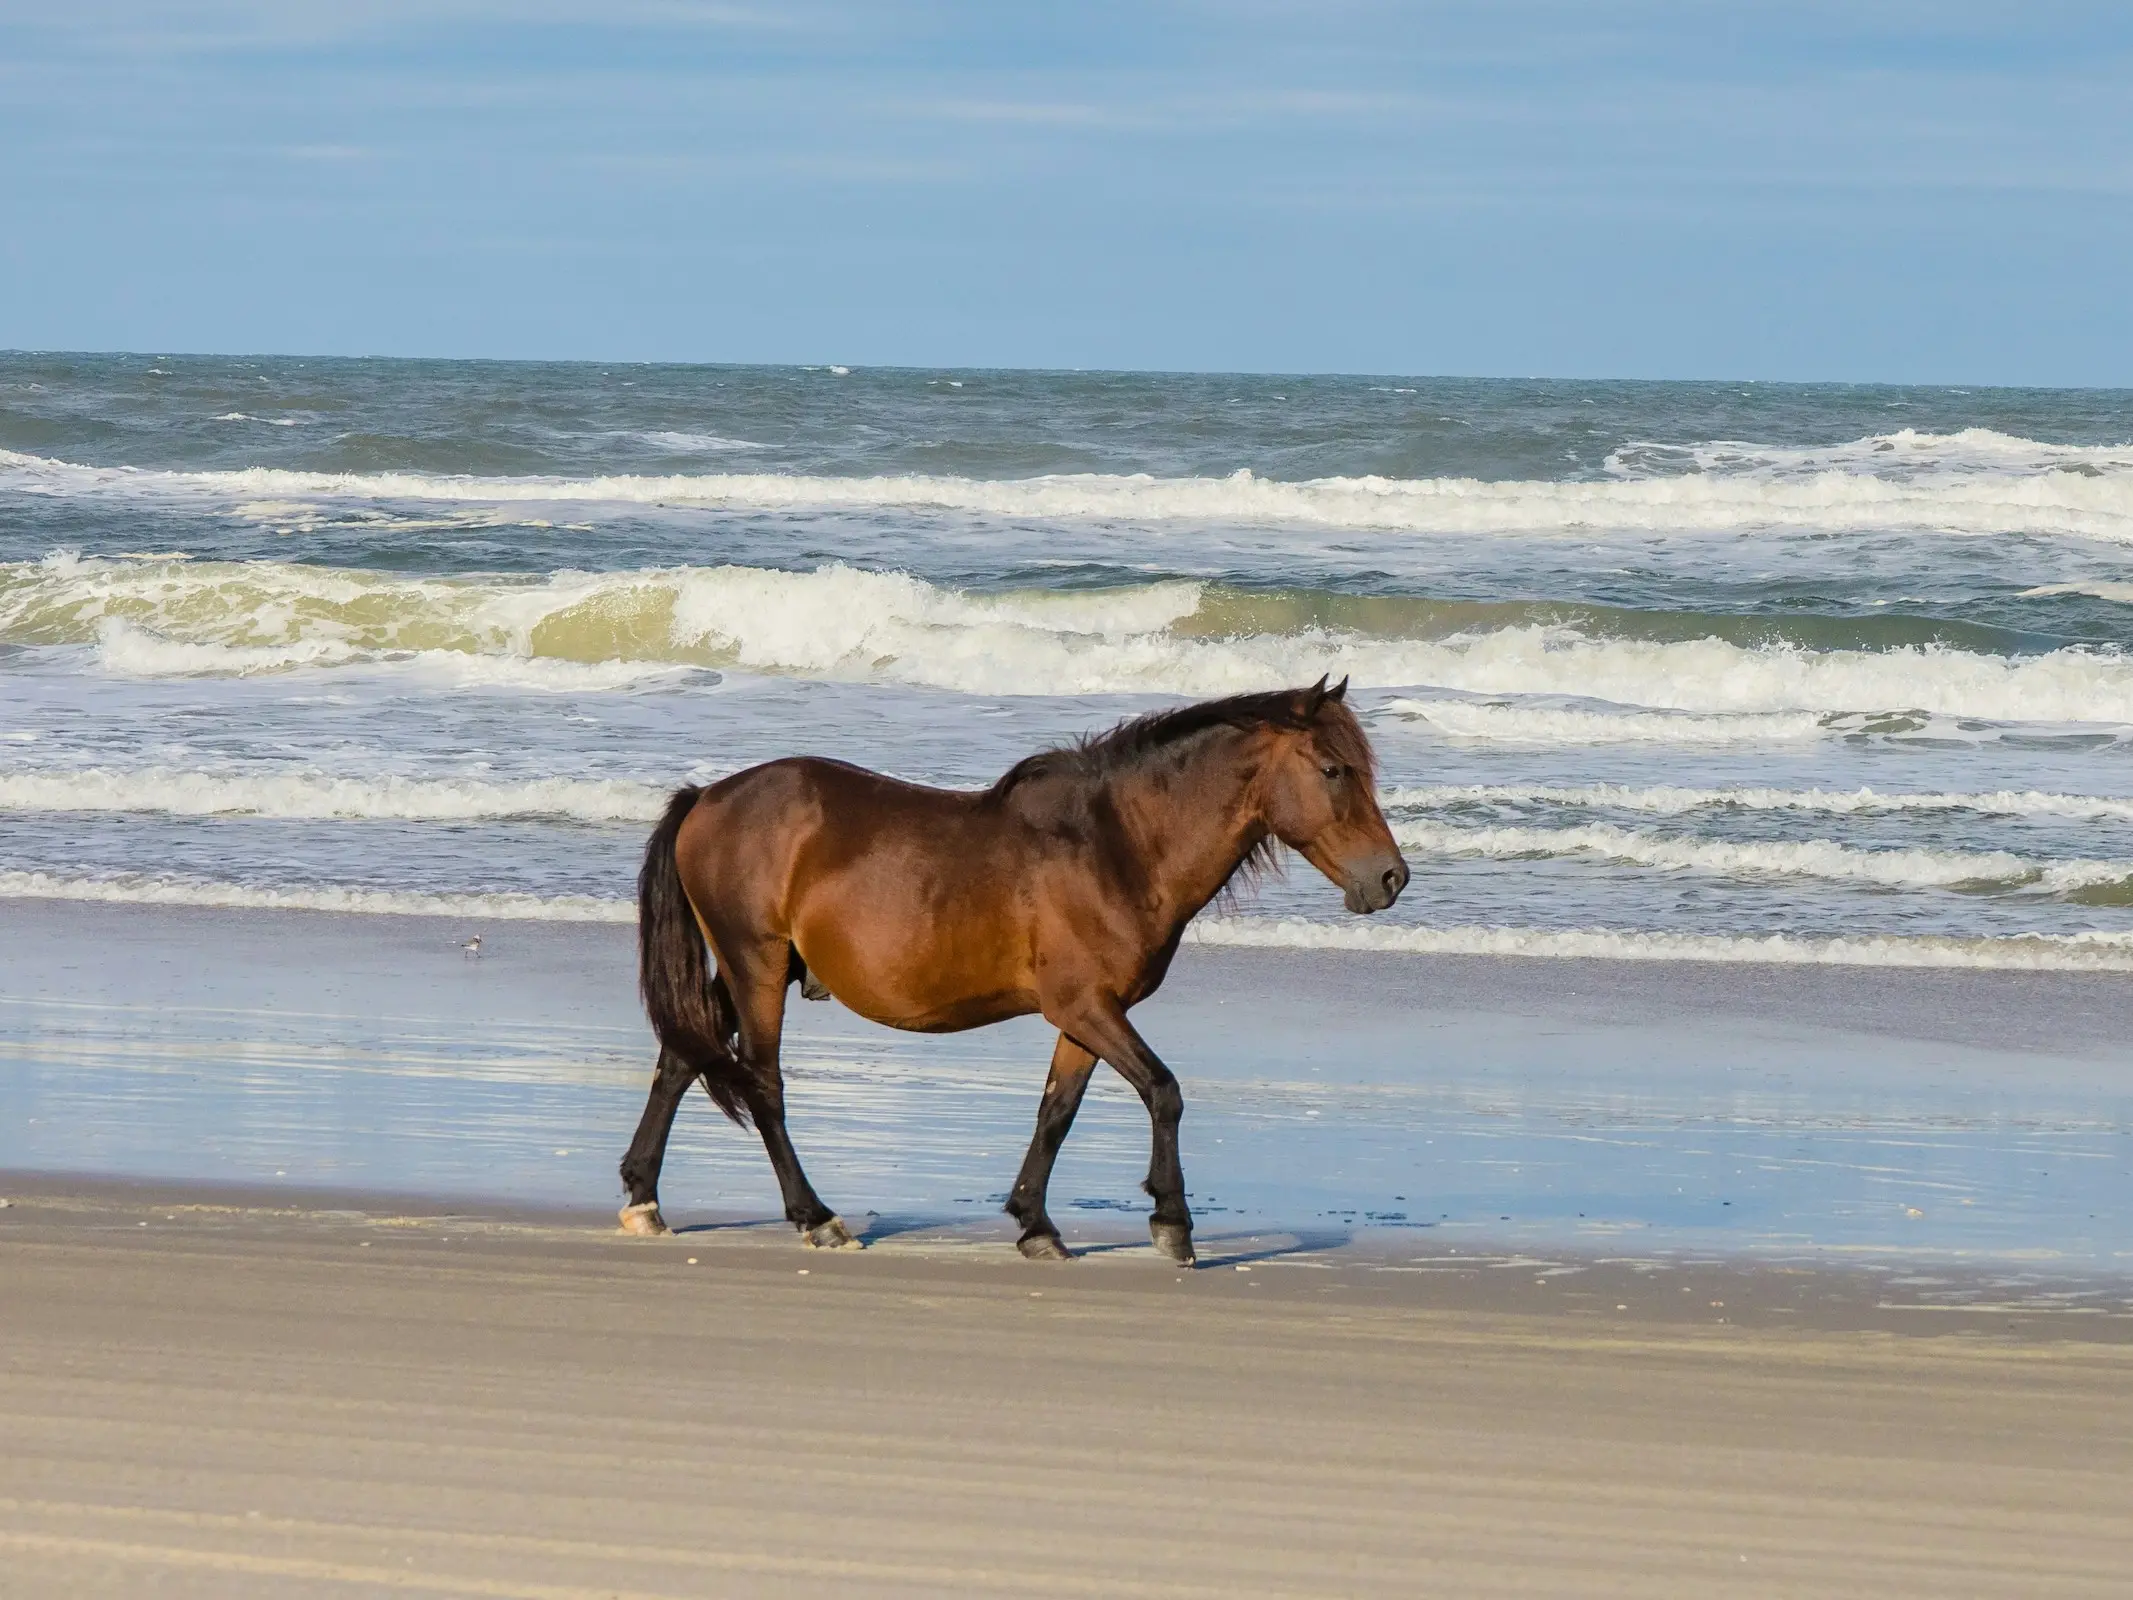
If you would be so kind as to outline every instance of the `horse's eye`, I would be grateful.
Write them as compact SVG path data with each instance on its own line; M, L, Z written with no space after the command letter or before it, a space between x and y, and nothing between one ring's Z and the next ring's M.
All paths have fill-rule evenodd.
M1321 768L1322 776L1330 781L1336 780L1340 777L1342 770L1338 765L1326 765Z

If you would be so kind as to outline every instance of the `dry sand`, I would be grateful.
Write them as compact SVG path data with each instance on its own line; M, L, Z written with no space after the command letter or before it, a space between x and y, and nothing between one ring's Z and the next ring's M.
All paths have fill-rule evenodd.
M1132 1249L1053 1269L1023 1263L1001 1244L906 1234L861 1254L809 1255L772 1231L732 1228L633 1243L564 1216L471 1217L15 1176L0 1221L0 1588L11 1596L423 1593L530 1597L740 1594L2122 1595L2133 1589L2133 1361L2126 1319L1903 1309L1866 1278L1713 1266L1656 1274L1605 1262L1556 1279L1516 1265L1395 1272L1361 1254L1301 1268L1270 1247L1185 1276Z

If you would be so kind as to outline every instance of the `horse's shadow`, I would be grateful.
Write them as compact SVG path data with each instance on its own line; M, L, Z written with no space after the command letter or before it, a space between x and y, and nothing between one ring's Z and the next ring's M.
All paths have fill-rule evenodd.
M1240 1266L1343 1249L1354 1241L1354 1230L1345 1227L1252 1233L1234 1232L1196 1236L1200 1267ZM865 1244L874 1245L903 1236L928 1233L949 1234L968 1231L967 1221L934 1217L870 1215L856 1232ZM710 1237L787 1229L790 1225L782 1217L760 1216L684 1223L671 1230L678 1237ZM1077 1258L1091 1259L1150 1250L1147 1241L1127 1238L1074 1242L1070 1247Z
M1314 1229L1281 1232L1273 1235L1237 1233L1195 1236L1199 1267L1237 1266L1345 1248L1355 1237L1351 1229ZM1126 1252L1145 1251L1150 1247L1142 1241L1124 1240L1077 1244L1072 1247L1077 1257L1092 1258Z
M902 1236L927 1233L950 1235L967 1231L971 1225L966 1219L931 1216L894 1216L868 1214L859 1218L847 1217L842 1220L864 1244L873 1245ZM744 1234L758 1231L783 1233L793 1226L784 1217L763 1216L677 1224L671 1230L677 1235L695 1235Z
M670 1231L676 1236L687 1236L737 1234L769 1229L775 1226L789 1229L791 1225L783 1218L765 1217L689 1222L670 1226Z
M959 1219L945 1220L930 1217L870 1215L866 1217L859 1237L868 1245L911 1234L957 1232L969 1225Z

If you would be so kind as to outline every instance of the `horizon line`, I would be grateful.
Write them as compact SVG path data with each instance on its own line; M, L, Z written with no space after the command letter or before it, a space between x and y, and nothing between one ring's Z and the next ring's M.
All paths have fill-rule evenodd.
M562 366L732 370L909 373L982 373L1044 376L1366 380L1373 379L1436 383L1499 383L1748 386L1780 388L1926 389L1956 392L2038 392L2116 394L2133 392L2133 382L2114 384L1883 378L1767 378L1736 376L1572 376L1541 374L1417 372L1292 368L1200 368L1180 366L1073 366L1040 364L871 362L855 360L751 360L626 357L361 354L260 350L207 350L0 346L0 359L134 358L144 360L449 364L471 366Z

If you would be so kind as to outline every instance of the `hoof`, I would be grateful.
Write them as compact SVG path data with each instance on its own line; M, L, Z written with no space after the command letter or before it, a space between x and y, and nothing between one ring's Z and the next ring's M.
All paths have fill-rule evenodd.
M1171 1260L1184 1265L1192 1265L1196 1260L1190 1224L1159 1221L1152 1218L1149 1225L1152 1242L1158 1253Z
M1017 1244L1020 1254L1029 1260L1060 1262L1076 1259L1056 1234L1034 1234L1020 1239Z
M840 1217L834 1217L802 1233L803 1246L813 1249L864 1249L862 1241L852 1235Z
M671 1231L662 1216L656 1201L627 1205L618 1214L621 1233L638 1236L664 1236Z

